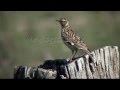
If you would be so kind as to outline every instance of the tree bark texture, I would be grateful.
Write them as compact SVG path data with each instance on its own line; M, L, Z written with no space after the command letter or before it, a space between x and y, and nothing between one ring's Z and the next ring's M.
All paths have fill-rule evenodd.
M104 47L91 52L91 54L93 57L93 61L94 59L93 63L90 58L87 54L81 57L77 58L71 62L67 62L67 60L65 59L47 60L43 63L45 64L36 67L20 66L16 66L14 69L14 79L119 79L119 54L118 47L116 46L106 46Z

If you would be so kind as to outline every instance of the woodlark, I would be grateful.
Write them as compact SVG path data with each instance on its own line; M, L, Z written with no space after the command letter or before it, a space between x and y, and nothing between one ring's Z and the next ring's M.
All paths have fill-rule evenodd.
M72 52L72 56L70 57L70 61L72 61L78 50L83 50L84 51L92 58L90 51L86 45L81 38L82 37L77 36L76 33L73 32L69 24L69 22L66 18L62 18L59 20L55 20L58 21L60 23L61 27L61 35L62 39L65 44Z

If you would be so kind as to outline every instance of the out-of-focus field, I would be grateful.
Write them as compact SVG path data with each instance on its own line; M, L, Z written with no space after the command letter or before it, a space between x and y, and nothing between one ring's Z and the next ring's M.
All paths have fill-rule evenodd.
M56 20L62 17L64 17L68 18L73 29L77 34L77 35L81 36L91 50L94 50L102 47L108 45L114 46L115 45L119 46L120 44L120 39L119 41L120 35L120 12L118 11L109 12L107 11L1 11L0 14L0 78L13 78L13 71L15 66L18 65L36 66L41 64L46 60L51 59L66 58L70 56L71 55L71 51L65 46L61 40L60 33L60 26Z

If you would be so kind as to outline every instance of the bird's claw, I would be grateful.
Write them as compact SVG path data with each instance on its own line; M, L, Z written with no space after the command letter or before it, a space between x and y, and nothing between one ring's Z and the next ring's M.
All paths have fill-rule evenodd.
M71 58L68 58L67 61L69 63L73 61Z

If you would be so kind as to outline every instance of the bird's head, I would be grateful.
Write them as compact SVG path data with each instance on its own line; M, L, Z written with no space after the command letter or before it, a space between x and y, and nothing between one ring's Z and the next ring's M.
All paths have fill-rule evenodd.
M55 20L57 21L62 25L60 26L65 27L69 26L69 22L66 18L62 18L59 20Z

